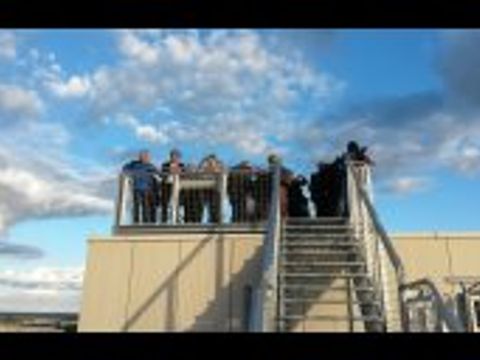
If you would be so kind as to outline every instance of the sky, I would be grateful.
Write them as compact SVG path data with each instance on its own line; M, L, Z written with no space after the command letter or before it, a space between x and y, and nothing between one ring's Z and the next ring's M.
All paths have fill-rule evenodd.
M353 139L367 146L376 163L373 172L375 205L388 232L426 231L480 231L477 221L480 204L479 178L480 162L480 31L470 30L334 30L222 29L55 30L0 30L0 311L78 311L89 235L111 233L116 176L120 167L140 149L149 148L156 164L164 160L172 147L179 147L187 163L197 163L204 155L214 152L229 165L247 159L262 166L268 153L278 152L293 171L307 175L318 160L330 160L344 150L347 141Z

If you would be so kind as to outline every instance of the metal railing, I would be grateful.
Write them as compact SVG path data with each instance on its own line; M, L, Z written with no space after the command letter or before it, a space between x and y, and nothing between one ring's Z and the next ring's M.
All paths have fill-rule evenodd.
M350 161L346 163L347 173L347 195L349 218L354 230L354 236L362 242L365 250L367 271L377 291L381 305L381 313L384 318L387 331L402 331L405 327L405 322L402 298L400 291L400 286L405 283L405 272L401 259L397 253L371 202L371 179L370 168L367 164Z
M135 199L132 177L122 172L119 177L116 207L115 227L128 226L155 225L203 224L254 223L267 221L271 194L270 181L271 174L267 170L251 171L232 170L218 173L209 173L197 171L174 174L160 174L155 176L155 182L156 186L152 187L148 204L141 199Z
M405 310L407 319L407 327L406 331L414 331L415 322L412 318L412 310L416 310L414 306L416 302L412 295L418 296L420 292L422 296L430 306L427 314L434 318L434 325L430 327L426 324L420 324L415 330L425 332L465 332L466 330L460 320L446 304L433 282L429 278L424 278L406 284L402 284L401 289L405 306Z
M249 322L248 331L255 332L270 332L277 331L277 315L279 310L278 291L278 269L279 247L281 231L280 192L280 166L276 166L273 172L272 183L271 182L272 191L267 228L262 248L261 271L259 281L254 287L252 294L252 303L251 312L249 315Z
M401 259L380 220L371 200L371 186L370 169L368 164L350 161L346 163L347 173L347 195L349 218L354 230L355 237L363 243L366 255L367 265L367 270L381 299L382 309L387 331L411 331L409 314L406 307L408 291L420 288L427 289L431 295L435 315L443 325L442 331L464 331L458 319L449 311L435 285L430 279L423 279L407 284L405 270Z

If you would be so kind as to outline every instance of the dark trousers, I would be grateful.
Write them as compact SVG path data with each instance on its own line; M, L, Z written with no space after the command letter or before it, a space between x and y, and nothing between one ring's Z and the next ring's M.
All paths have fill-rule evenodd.
M255 220L257 216L257 205L252 195L247 195L243 194L243 197L234 198L230 198L230 202L232 210L232 222L236 223L237 222L250 222Z
M232 212L232 222L237 223L235 222L240 222L243 220L242 205L240 201L240 199L236 198L230 197L230 201Z
M167 223L168 217L168 209L170 200L172 193L172 185L167 183L163 183L161 187L160 205L161 207L161 222L163 223Z
M156 219L156 205L154 200L153 191L147 190L134 190L133 197L133 220L134 224L140 223L140 216L141 214L142 223L154 223Z
M200 190L195 190L189 189L187 190L182 190L180 197L180 204L184 205L185 215L185 219L184 219L186 223L200 223L202 219L202 206L203 208L202 199L202 195Z

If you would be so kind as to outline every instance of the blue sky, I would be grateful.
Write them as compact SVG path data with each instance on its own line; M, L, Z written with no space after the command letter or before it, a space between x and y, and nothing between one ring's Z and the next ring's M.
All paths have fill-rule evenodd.
M480 196L478 177L480 169L480 69L480 35L479 31L413 30L303 30L36 30L0 30L0 256L0 310L26 310L77 309L88 234L110 233L116 171L139 149L148 147L159 164L173 146L181 148L187 162L198 162L203 155L215 151L229 165L246 158L260 165L271 151L280 151L288 166L298 172L309 173L315 161L331 158L343 149L348 140L355 139L368 146L377 164L374 170L376 204L383 222L390 231L461 231L478 230L477 218Z

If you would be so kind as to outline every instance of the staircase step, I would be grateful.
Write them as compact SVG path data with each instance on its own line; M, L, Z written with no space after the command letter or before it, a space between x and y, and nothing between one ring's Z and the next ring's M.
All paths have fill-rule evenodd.
M290 224L286 223L284 227L285 232L286 231L311 230L334 231L353 231L353 227L348 224L331 224L315 223L311 223L297 224L299 223Z
M303 285L295 284L280 284L281 291L285 292L289 290L297 290L316 291L314 290L321 291L323 290L328 291L347 291L349 287L345 286L334 286L326 285L328 286L316 285L311 285L307 284ZM373 292L376 290L372 287L357 287L354 285L352 285L352 290L359 291L369 292Z
M291 225L300 224L348 224L348 219L344 217L330 217L308 218L299 218L291 217L286 219L285 223L288 225L293 224Z
M348 300L322 300L316 299L312 301L313 300L302 298L296 298L298 299L290 298L286 298L281 301L285 304L300 304L298 303L307 304L317 304L340 305L346 305L349 303ZM354 300L350 301L351 304L368 305L376 305L380 307L381 303L379 300L365 301Z
M282 244L281 243L281 247L313 247L350 247L354 247L352 246L359 247L363 244L357 241L321 241L293 241L291 242L286 242Z
M303 259L301 261L323 261L321 259L337 259L337 261L351 260L355 260L359 261L365 259L363 252L359 248L355 247L352 248L334 249L333 250L326 247L322 247L318 249L310 247L305 248L299 247L294 248L290 247L280 249L280 258L284 260L293 259Z
M317 233L319 232L311 233L303 233L299 232L297 233L285 232L284 236L284 240L290 240L292 241L296 239L315 239L322 240L330 238L342 239L345 238L351 239L353 235L346 233Z
M334 263L350 263L361 262L366 263L360 255L350 255L344 254L342 255L338 254L334 255L330 254L305 254L285 253L280 255L280 263L284 264L292 262L293 263L298 263L298 265L306 265L311 264L315 265L323 263L331 264Z
M344 256L342 257L349 256L353 256L353 255L357 256L361 254L361 253L353 249L348 251L342 250L330 250L323 248L319 248L321 249L309 249L311 250L298 249L295 251L282 252L282 255L286 256L287 255L310 256L318 256L316 255L323 256Z
M325 315L310 316L296 315L284 315L277 318L277 321L292 321L299 320L330 321L359 321L366 322L364 321L373 322L379 322L383 323L385 321L381 318L377 317L368 317L364 316L354 317L343 316Z
M312 262L298 262L288 261L290 262L285 262L281 265L284 266L305 266L305 267L309 266L322 267L322 266L326 267L347 266L366 266L366 262L355 262L351 261L347 262L332 261Z
M370 275L366 273L344 273L332 272L330 273L286 273L280 274L280 277L287 278L340 278L367 277Z

